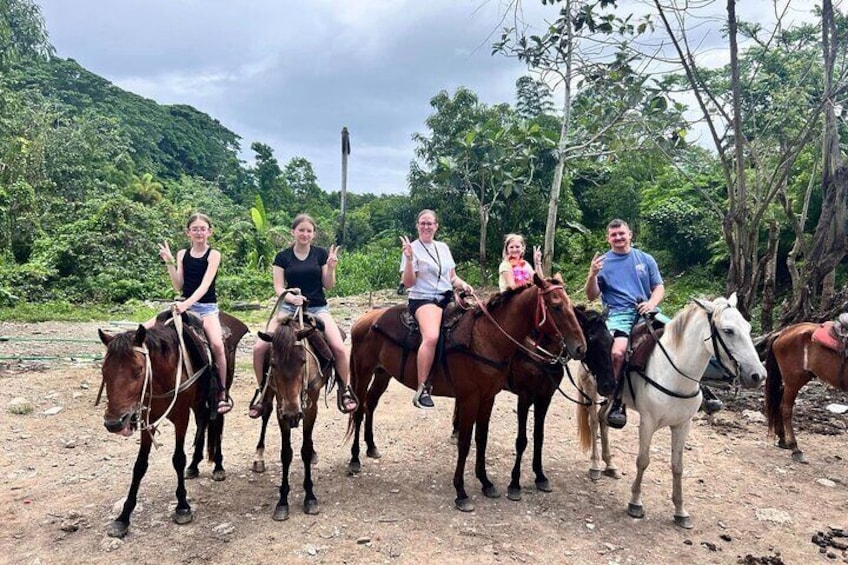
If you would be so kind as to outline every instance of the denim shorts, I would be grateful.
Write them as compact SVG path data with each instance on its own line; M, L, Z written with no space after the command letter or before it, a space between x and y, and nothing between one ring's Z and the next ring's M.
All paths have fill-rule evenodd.
M211 315L216 315L219 313L219 309L216 303L202 303L196 302L190 306L188 310L194 314L200 317L201 319Z
M609 315L606 321L607 328L616 337L620 336L625 337L629 336L633 327L639 319L639 315L634 308L633 312L619 312ZM653 318L663 324L668 324L671 320L658 309Z
M305 313L315 315L329 313L330 311L328 305L324 305L320 306L308 306L305 311ZM294 315L296 312L298 307L284 302L281 303L277 310L278 314L285 314Z

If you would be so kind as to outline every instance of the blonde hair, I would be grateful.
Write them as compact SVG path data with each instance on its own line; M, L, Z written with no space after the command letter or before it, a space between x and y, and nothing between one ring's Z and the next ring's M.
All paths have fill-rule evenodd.
M524 238L522 235L514 233L509 233L504 236L504 243L502 253L502 258L507 260L508 256L508 247L511 242L515 240L518 240L523 248L526 249L526 243Z

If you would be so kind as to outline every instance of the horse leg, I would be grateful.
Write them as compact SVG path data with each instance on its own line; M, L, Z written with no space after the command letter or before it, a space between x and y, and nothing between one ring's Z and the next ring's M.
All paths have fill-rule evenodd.
M176 491L177 503L172 519L176 524L189 524L193 519L193 515L187 499L187 492L185 486L185 479L186 455L184 447L188 421L187 407L185 417L174 419L175 432L175 449L172 458L172 463L177 476L177 487Z
M519 394L518 398L517 415L517 433L515 443L515 449L516 453L514 466L511 475L511 481L508 487L507 496L509 500L516 501L521 501L521 495L520 477L521 469L521 461L528 442L526 429L529 410L532 403L528 395Z
M809 462L802 451L798 446L797 441L794 431L793 417L794 405L801 388L811 380L811 376L808 374L801 378L800 383L796 386L789 387L785 386L786 376L784 376L784 391L780 406L781 417L784 434L780 436L778 447L792 450L792 459L797 462L805 464Z
M209 435L208 440L210 460L214 463L214 467L212 475L212 479L216 481L224 481L226 478L226 472L223 466L222 441L225 419L225 414L219 414L215 420L209 422Z
M152 443L150 435L145 430L141 434L141 443L133 469L131 485L122 509L121 513L112 523L107 533L111 537L122 538L127 534L130 523L130 517L136 505L138 492L141 481L147 471L150 451Z
M450 438L450 442L456 445L458 440L459 434L459 422L458 417L457 404L455 400L452 415L452 430Z
M470 448L471 436L479 401L477 398L468 398L461 402L457 398L457 407L459 414L459 420L460 430L457 447L457 460L453 482L456 492L455 506L461 511L468 512L474 511L474 506L467 494L464 487L464 473L465 465Z
M293 457L293 451L291 443L291 430L288 425L278 418L281 431L281 450L280 454L283 469L282 470L281 484L279 489L280 497L272 518L276 521L283 521L289 519L289 513L288 496L290 491L289 476L290 467ZM305 462L307 468L310 464Z
M631 487L631 499L628 506L628 514L634 518L644 518L645 514L641 499L641 487L644 473L650 462L650 445L654 434L656 430L653 424L644 418L640 421L639 432L639 437L640 443L636 463L637 471L636 476Z
M544 492L551 492L552 489L547 478L544 473L542 459L544 440L544 435L546 415L549 408L553 393L551 390L551 394L547 396L537 397L534 406L534 434L533 467L535 475L535 485L538 490Z
M605 465L603 472L604 475L615 479L620 479L622 475L613 462L609 439L609 427L605 418L598 418L598 410L592 410L595 416L596 424L596 429L599 428L601 445L601 455Z
M263 473L266 469L264 458L265 440L268 424L272 409L272 403L269 402L263 406L260 434L256 449L252 466L252 471L255 473Z
M390 375L384 371L378 370L368 390L367 405L367 409L365 415L365 428L364 437L367 449L366 452L367 457L377 459L381 458L381 454L376 446L374 439L374 413L379 403L380 399L387 389L391 379Z
M478 411L475 430L476 456L475 474L481 484L483 494L489 498L500 498L500 493L493 483L488 479L486 471L486 453L489 423L494 403L494 395L489 399L481 402Z
M348 465L348 476L356 475L361 472L360 449L359 443L360 439L360 432L366 408L360 402L360 406L351 415L353 422L353 435L351 443L351 458Z
M671 463L673 480L673 486L672 499L675 508L674 519L675 524L685 529L691 529L693 525L688 513L685 509L683 503L682 477L683 473L683 453L685 446L685 442L688 436L691 420L687 420L685 423L671 427L672 451L672 459Z
M317 404L318 399L317 394L313 401L311 413L304 422L303 433L303 439L301 451L301 456L304 466L304 477L303 486L305 494L303 505L304 505L304 513L311 515L319 514L318 501L313 490L313 482L311 474L314 454L314 446L312 434L317 414Z
M203 457L203 449L205 442L206 429L208 421L208 414L206 420L203 416L201 408L195 412L195 418L196 430L193 444L194 448L193 454L189 465L185 471L185 479L193 479L199 477L199 464Z

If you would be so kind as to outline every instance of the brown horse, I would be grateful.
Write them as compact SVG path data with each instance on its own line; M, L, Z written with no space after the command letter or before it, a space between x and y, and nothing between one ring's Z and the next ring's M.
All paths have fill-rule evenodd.
M281 460L283 468L279 499L273 515L273 520L282 521L289 518L288 495L290 491L289 473L293 457L291 430L298 427L303 419L303 440L300 453L304 466L304 477L303 486L305 493L303 505L305 514L315 514L319 512L317 499L314 493L311 472L311 464L315 455L312 435L317 416L317 405L321 388L325 385L332 372L332 362L322 364L320 357L326 358L326 354L317 355L307 338L316 331L316 326L308 316L302 324L295 318L287 317L280 322L273 335L262 332L258 334L260 338L271 343L269 360L270 372L268 386L276 402L277 419L281 430ZM271 403L266 401L263 416L262 438L264 444L264 433Z
M98 331L101 340L107 348L102 367L102 377L108 400L104 421L107 431L127 437L140 427L142 431L139 450L133 470L132 483L121 513L111 525L107 535L121 538L128 532L131 514L135 507L140 483L147 470L150 450L156 425L165 417L174 424L176 440L172 463L177 474L178 484L176 494L178 501L173 520L180 525L190 522L193 517L187 500L184 479L197 475L197 464L203 457L204 437L208 431L208 459L216 464L212 477L216 480L224 480L225 474L222 464L221 439L225 418L216 412L217 373L214 367L205 367L209 357L203 353L204 344L188 327L183 335L186 348L182 352L177 330L174 325L158 325L146 330L141 324L137 330L113 335ZM221 316L228 362L227 388L232 384L236 344L248 329L242 322L222 312ZM190 467L186 470L185 440L190 410L194 412L197 430L194 455ZM187 365L199 370L193 375L188 375ZM188 355L189 363L182 359Z
M489 301L486 309L491 317L484 316L480 306L465 314L455 331L470 336L468 344L454 349L448 346L444 360L435 362L432 378L433 395L456 397L459 422L458 456L453 481L456 492L455 504L461 511L472 511L474 507L464 488L464 468L470 448L472 431L476 425L476 460L475 473L481 484L484 495L491 498L498 497L499 492L486 475L485 460L489 422L496 394L504 387L510 359L540 320L546 320L543 329L557 334L564 350L574 358L584 358L586 343L571 302L559 278L544 280L535 275L533 285L497 295ZM351 384L359 398L365 400L349 419L348 434L353 436L349 473L360 472L359 449L359 431L366 410L373 412L380 394L380 387L367 391L375 372L377 381L387 382L383 375L390 374L413 391L417 386L415 351L405 352L403 346L374 328L374 324L388 310L374 310L362 316L351 329ZM368 455L377 456L376 448L370 448L374 441L372 436ZM403 310L406 306L393 307Z
M842 391L848 390L848 362L843 355L813 340L812 335L820 326L815 323L800 323L786 327L768 341L765 361L767 376L765 387L765 406L770 432L775 433L778 439L777 446L784 449L792 449L792 459L801 463L807 463L806 457L798 446L793 426L793 408L799 391L811 380L815 377Z

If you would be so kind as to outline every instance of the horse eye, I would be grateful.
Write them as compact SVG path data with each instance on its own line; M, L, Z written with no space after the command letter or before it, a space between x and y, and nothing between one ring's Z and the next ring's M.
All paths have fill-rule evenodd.
M562 312L564 309L563 305L559 304L556 304L552 305L553 310L557 312Z
M727 335L733 335L735 332L733 328L723 328L723 332Z

